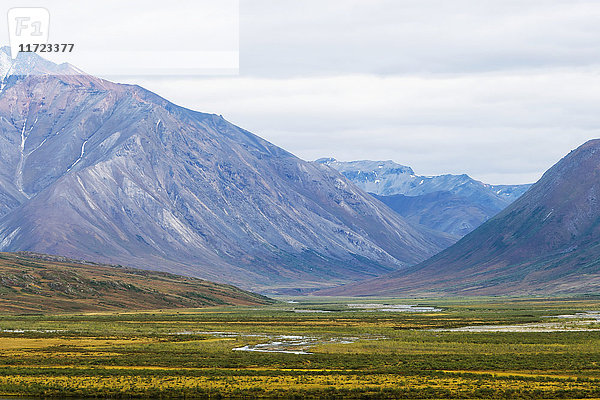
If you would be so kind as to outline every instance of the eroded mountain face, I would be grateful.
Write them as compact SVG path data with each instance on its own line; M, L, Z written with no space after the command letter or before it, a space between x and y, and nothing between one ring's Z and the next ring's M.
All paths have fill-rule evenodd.
M196 112L179 107L138 86L116 84L86 75L68 65L54 66L45 63L41 73L5 76L0 97L0 250L11 251L26 250L176 272L257 289L322 287L376 276L422 260L450 244L453 238L410 224L327 166L308 163L215 115Z

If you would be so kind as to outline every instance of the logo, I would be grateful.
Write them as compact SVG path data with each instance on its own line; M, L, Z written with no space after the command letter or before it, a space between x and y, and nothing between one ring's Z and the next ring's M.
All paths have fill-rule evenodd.
M11 58L16 58L18 52L22 50L24 45L30 44L46 44L48 41L50 16L47 8L37 7L35 8L11 8L8 12L8 20L9 38L11 50Z

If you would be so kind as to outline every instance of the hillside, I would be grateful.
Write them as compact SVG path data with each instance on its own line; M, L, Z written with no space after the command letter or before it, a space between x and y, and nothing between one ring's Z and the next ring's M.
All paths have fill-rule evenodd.
M29 68L10 67L15 71L27 70L27 75L7 75L0 97L0 251L30 251L170 272L238 285L246 289L276 292L281 288L313 288L340 284L378 276L419 262L453 243L453 237L411 224L328 167L307 162L216 115L193 111L176 105L140 87L109 82L64 66L40 62L35 54L20 53L15 62L25 64ZM43 65L39 73L31 73L31 67Z
M600 291L600 140L591 140L573 151L550 169L521 197L499 214L449 248L419 265L373 280L328 291L327 294L346 295L406 295L419 294L440 295L505 295L575 293L596 293Z
M191 308L222 305L250 305L271 303L271 300L263 296L244 291L232 286L218 284L194 278L184 277L166 273L70 260L60 257L29 253L0 253L0 312L20 313L39 312L60 312L122 310L143 310L169 308Z

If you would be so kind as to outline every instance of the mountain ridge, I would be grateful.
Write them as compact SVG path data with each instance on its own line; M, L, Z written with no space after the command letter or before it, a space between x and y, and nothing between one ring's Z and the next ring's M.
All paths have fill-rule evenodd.
M383 202L411 223L423 225L438 231L461 237L468 233L496 214L523 194L532 185L489 185L476 180L465 174L459 175L448 174L435 176L418 176L411 167L402 165L390 160L384 161L363 160L347 162L338 161L332 158L323 158L314 162L332 167L340 172L348 179Z

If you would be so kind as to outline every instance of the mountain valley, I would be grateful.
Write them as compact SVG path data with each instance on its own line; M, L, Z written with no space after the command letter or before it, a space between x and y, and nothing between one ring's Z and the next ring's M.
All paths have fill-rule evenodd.
M597 293L600 289L600 211L598 200L600 195L600 139L589 141L570 153L551 168L522 196L501 212L452 246L424 262L383 277L340 288L322 292L323 294L396 296L417 295L547 295L589 293Z

